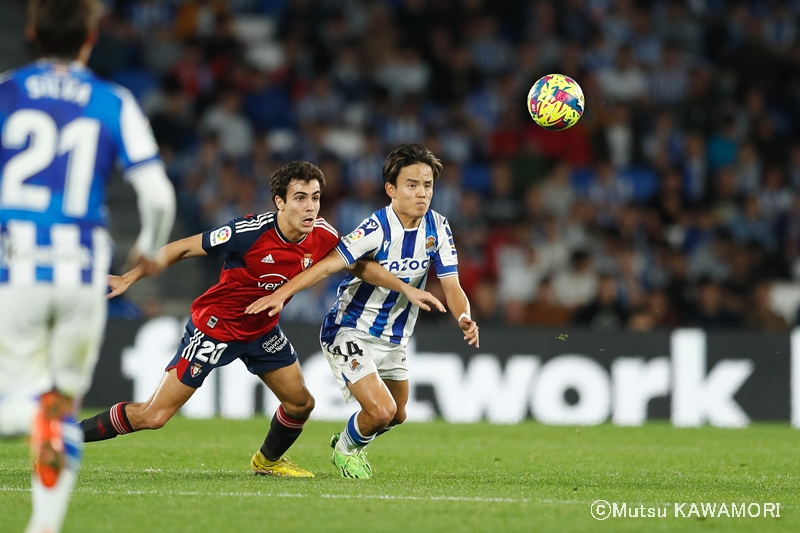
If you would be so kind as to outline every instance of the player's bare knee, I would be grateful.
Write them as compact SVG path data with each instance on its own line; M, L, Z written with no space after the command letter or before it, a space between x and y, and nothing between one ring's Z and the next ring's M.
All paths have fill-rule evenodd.
M309 394L306 402L304 408L304 410L307 416L310 416L311 413L315 407L315 400L313 396Z
M389 425L394 418L396 413L396 405L392 402L391 404L374 406L368 413L375 426L382 427Z
M389 425L394 418L395 414L392 410L387 410L383 412L381 417L377 421L379 426L382 427Z
M308 418L315 407L315 399L310 393L306 393L302 398L296 399L290 402L283 402L283 408L287 415L291 416L291 417L303 420Z

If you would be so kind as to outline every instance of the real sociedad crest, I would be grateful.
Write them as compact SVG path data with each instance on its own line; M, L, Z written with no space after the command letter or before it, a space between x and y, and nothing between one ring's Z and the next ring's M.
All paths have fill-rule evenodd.
M437 245L435 237L429 235L426 240L425 250L427 255L432 257L436 252L436 245Z

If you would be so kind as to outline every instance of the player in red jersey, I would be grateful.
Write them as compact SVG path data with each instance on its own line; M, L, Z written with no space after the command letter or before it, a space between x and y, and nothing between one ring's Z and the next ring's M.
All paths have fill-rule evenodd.
M271 192L278 211L235 219L220 227L168 244L162 254L165 267L188 257L224 255L225 259L219 282L194 301L183 340L153 395L144 403L124 402L81 422L86 442L103 440L142 429L159 429L186 403L213 369L239 359L273 391L280 403L263 444L250 461L256 474L296 477L314 476L282 456L299 436L314 407L314 400L304 384L296 352L278 325L278 316L244 314L245 307L266 294L272 292L333 250L338 242L337 231L318 215L320 207L320 193L326 182L319 168L307 162L293 162L282 167L271 176ZM365 280L406 294L412 302L427 310L430 304L444 311L440 302L430 294L405 284L373 261L355 265L352 273ZM122 276L110 276L111 297L124 293L128 287L147 274L138 266Z

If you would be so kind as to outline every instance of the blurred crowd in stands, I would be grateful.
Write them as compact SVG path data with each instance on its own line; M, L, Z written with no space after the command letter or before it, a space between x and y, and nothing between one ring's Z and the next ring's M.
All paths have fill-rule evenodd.
M800 263L800 1L634 0L121 0L109 2L90 67L131 89L144 104L180 199L180 218L186 236L239 216L274 209L269 192L269 176L281 163L302 158L320 166L328 180L321 214L344 235L387 202L380 173L384 156L400 142L422 142L444 161L444 172L436 184L432 207L450 219L459 252L461 282L472 301L474 315L482 324L583 325L600 330L671 328L679 325L776 331L794 326ZM575 128L557 133L542 130L527 116L526 92L539 76L557 71L580 82L586 96L586 113ZM284 311L285 318L318 322L333 301L333 283L301 293Z

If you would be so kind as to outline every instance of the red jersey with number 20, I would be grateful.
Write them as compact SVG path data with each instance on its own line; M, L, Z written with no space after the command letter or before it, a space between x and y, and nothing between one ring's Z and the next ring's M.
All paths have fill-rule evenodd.
M268 332L278 323L279 314L271 317L265 312L254 315L245 315L245 308L260 298L275 291L290 279L326 256L338 244L338 232L321 217L317 217L312 232L298 242L289 242L278 229L276 212L269 212L261 215L250 215L232 220L225 224L202 234L202 245L207 254L213 257L224 255L225 260L219 281L194 301L191 307L191 316L196 328L209 336L222 341L249 342Z

